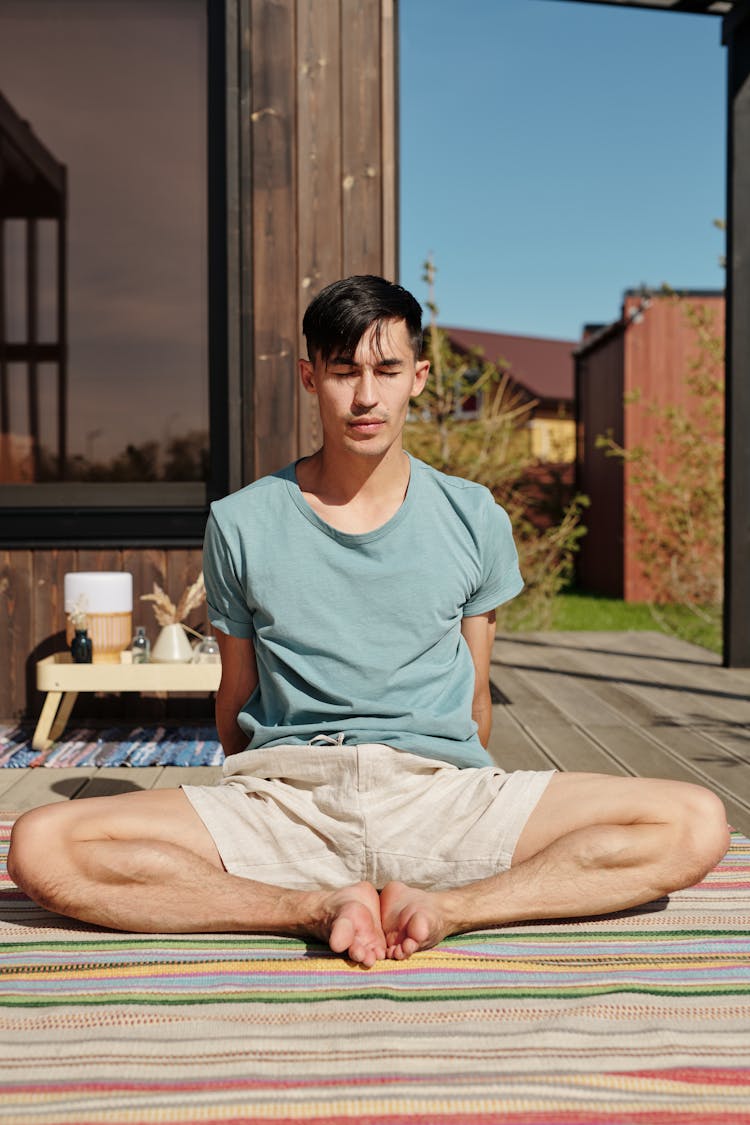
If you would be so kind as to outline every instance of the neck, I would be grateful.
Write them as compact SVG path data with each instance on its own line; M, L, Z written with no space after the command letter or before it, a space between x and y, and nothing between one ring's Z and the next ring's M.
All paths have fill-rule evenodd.
M357 499L364 501L373 500L396 493L403 496L408 485L410 473L408 457L400 446L392 447L380 456L370 457L351 455L343 451L328 450L325 445L320 450L298 466L298 479L303 490L313 492L331 504L345 504Z

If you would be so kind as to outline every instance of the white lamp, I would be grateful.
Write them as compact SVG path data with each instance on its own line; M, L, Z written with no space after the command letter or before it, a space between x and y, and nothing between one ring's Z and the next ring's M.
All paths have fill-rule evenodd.
M74 632L71 614L82 613L86 616L89 635L92 641L94 663L119 663L119 653L130 645L132 631L133 575L126 572L74 572L64 575L64 605L68 618L67 634L68 644L72 639Z

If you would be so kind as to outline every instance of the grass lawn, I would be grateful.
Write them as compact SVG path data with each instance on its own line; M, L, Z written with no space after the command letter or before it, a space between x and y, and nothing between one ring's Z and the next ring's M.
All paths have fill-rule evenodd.
M654 606L644 603L627 603L621 600L575 592L566 592L558 596L553 603L551 628L555 630L600 630L604 631L625 630L654 630L676 636L720 654L722 650L722 637L721 624L718 613L708 622L686 607L677 605Z

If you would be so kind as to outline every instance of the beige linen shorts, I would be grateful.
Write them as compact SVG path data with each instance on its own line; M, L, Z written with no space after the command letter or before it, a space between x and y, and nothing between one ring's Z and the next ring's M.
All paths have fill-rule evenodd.
M554 772L506 771L493 767L463 769L380 744L322 745L308 744L245 751L226 759L222 781L213 787L183 786L184 792L212 836L227 872L266 883L299 890L336 888L366 879L379 889L394 879L418 888L445 889L490 876L509 867L519 836Z

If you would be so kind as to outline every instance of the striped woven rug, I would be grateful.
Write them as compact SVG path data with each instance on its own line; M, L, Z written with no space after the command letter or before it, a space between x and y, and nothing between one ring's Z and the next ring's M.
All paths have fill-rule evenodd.
M750 1125L750 841L735 834L731 852L705 883L639 910L595 920L516 925L459 936L404 963L384 963L369 971L357 969L313 942L255 935L132 936L78 924L38 910L5 879L0 890L0 1122L27 1125L109 1125L265 1122L269 1125L399 1125Z

